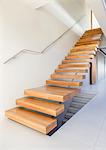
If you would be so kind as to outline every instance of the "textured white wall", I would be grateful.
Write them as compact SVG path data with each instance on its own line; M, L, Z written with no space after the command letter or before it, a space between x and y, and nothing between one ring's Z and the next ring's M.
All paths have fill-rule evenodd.
M4 61L17 52L21 49L25 48L37 51L41 51L43 49L60 35L66 30L67 30L67 26L60 22L56 17L49 13L43 8L37 11L21 0L3 0L0 5L0 9L2 17L0 15L0 37L2 42L0 45L0 105L0 113L9 108L15 106L15 102L16 98L23 96L24 89L29 88L40 86L45 84L45 80L49 78L49 75L53 72L56 67L62 60L69 50L73 45L79 37L78 35L71 31L69 32L61 39L50 48L48 52L42 55L35 55L25 54L20 56L16 59L7 64L4 65L3 62ZM82 25L82 19L79 24ZM79 18L81 17L79 14Z

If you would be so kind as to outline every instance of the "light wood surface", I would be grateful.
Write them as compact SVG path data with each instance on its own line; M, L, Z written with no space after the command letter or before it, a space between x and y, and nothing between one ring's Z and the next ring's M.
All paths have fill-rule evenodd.
M6 111L5 115L10 119L15 121L19 123L29 127L42 133L47 134L57 126L57 120L51 117L46 116L38 113L34 112L21 108L13 108L15 109L11 109L7 111Z
M52 85L63 86L82 86L82 82L75 82L77 81L70 82L66 81L54 80L46 80L46 84L48 85Z
M101 39L100 38L96 39L92 39L94 40L87 38L83 39L85 38L81 39L78 39L80 40L76 43L90 43L95 42L93 43L101 41Z
M58 73L87 73L88 71L88 69L56 69L55 72Z
M74 59L70 60L72 59L69 60L65 59L61 62L64 63L83 63L90 62L92 60L90 59L79 59L81 60L77 59Z
M101 39L101 34L95 34L97 35L90 36L86 37L88 36L83 36L79 39L82 41L86 41L84 40L88 41L93 40L97 40Z
M81 55L79 54L83 55L86 54L91 55L89 54L94 55L96 54L96 52L92 50L93 51L80 51L74 52L70 52L71 55Z
M91 41L79 42L76 43L75 46L85 45L90 44L99 44L100 41L96 40L98 41Z
M70 54L72 52L82 52L89 51L93 51L97 52L97 48L95 47L91 47L91 49L87 47L85 49L83 48L77 48L79 49L74 48L70 50Z
M69 55L71 56L67 56L64 58L69 59L93 59L94 57L94 55Z
M35 98L36 99L28 98L26 97L25 99L25 97L17 100L16 99L16 103L18 106L22 106L22 107L37 111L43 113L54 116L58 116L60 114L64 111L64 106L65 105L54 102L51 102L43 99L43 100Z
M74 48L70 50L72 51L75 50L73 51L78 50L97 50L98 44L89 44L85 45L83 45L72 47Z
M55 87L51 86L44 86L40 87L31 89L28 89L24 91L25 96L30 96L34 97L43 98L49 100L51 100L59 102L63 102L69 100L68 98L72 96L70 95L74 95L80 91L77 89L72 89L57 87L53 86Z
M80 80L85 79L85 75L74 75L60 74L52 74L51 77L53 79L59 79L57 78L64 79L76 79Z
M102 34L103 33L101 29L102 28L97 28L92 30L88 30L82 35L91 35Z
M85 39L86 37L86 39L90 38L91 39L96 37L100 37L101 40L102 34L100 33L96 33L98 34L83 34L81 38L79 39Z
M62 64L57 67L61 69L64 68L88 68L89 66L89 64L73 64L70 63L66 64ZM70 56L71 56L71 55L70 54Z

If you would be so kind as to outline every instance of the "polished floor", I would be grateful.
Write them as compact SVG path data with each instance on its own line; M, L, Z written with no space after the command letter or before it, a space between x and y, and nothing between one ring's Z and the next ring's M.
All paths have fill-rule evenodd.
M86 105L75 115L54 134L50 137L42 134L24 126L16 123L12 121L5 118L1 121L0 122L0 150L106 150L106 80L102 80L104 81L99 81L96 85L88 86L83 88L82 91L84 91L92 93L97 93L97 95Z

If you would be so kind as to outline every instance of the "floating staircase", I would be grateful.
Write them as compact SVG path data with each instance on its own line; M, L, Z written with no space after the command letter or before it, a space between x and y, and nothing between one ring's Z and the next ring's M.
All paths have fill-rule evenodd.
M101 41L102 32L100 28L96 29L86 31L75 45L70 51L63 61L58 66L54 72L46 82L44 86L36 88L30 89L26 89L24 92L24 97L17 100L16 99L16 103L17 107L6 111L5 115L10 119L24 125L40 132L44 134L48 134L49 135L54 132L62 125L64 118L66 114L69 109L70 104L75 105L76 101L72 102L73 97L79 93L80 93L80 88L83 84L83 79L87 78L86 77L86 73L90 72L90 84L92 84L96 82L96 70L95 72L96 64L96 60L95 62L96 56L97 48ZM68 118L73 115L73 113L77 111L77 110L73 105L74 109L72 113L67 115ZM78 107L82 106L79 101L79 104L76 105Z

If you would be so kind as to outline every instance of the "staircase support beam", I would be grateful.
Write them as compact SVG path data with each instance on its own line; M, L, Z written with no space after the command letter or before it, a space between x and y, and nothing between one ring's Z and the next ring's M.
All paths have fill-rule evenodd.
M90 69L89 74L90 72L89 81L90 79L90 84L95 84L96 83L97 75L96 76L97 72L96 60L96 56L95 56L90 63Z

